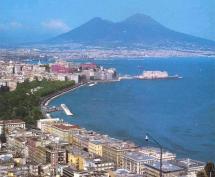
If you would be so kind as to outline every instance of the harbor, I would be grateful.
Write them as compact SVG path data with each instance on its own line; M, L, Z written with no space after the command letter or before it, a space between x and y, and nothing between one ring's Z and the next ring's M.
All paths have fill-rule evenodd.
M73 116L74 114L70 111L66 105L64 104L62 104L66 106L61 107L63 106L61 105L59 106L55 106L49 107L49 103L53 100L67 93L83 86L89 83L82 83L80 84L76 84L76 85L62 90L52 94L44 98L43 99L40 104L41 110L44 117L49 119L52 118L50 114L49 113L57 112L62 111L66 112L65 113L66 115ZM67 107L68 111L64 111L66 110L65 108Z
M165 144L167 148L183 157L190 157L199 160L215 159L208 156L206 152L214 153L207 147L202 147L202 143L207 143L213 146L212 141L205 140L201 142L191 136L187 130L194 132L195 137L199 137L197 127L204 123L204 118L209 119L212 115L200 114L200 119L196 119L189 110L193 100L196 100L196 105L192 106L192 109L198 110L204 113L197 100L201 101L209 105L207 94L207 84L204 88L204 92L200 94L205 97L198 97L199 92L194 92L193 96L189 95L198 86L206 80L210 80L207 76L206 72L200 72L199 68L192 68L193 63L197 60L200 67L203 59L193 59L188 63L184 63L185 59L158 59L159 64L155 64L152 60L138 60L132 65L133 61L129 61L125 66L125 61L101 61L105 64L118 68L118 72L123 76L137 76L142 74L143 69L139 70L137 67L138 65L145 66L145 70L153 70L168 71L168 75L176 75L183 76L183 79L170 79L146 80L134 79L130 77L133 80L121 80L121 82L103 83L89 87L88 84L84 87L73 92L57 98L50 102L50 106L54 105L59 106L62 102L71 107L77 118L73 119L63 114L57 112L52 114L53 117L60 117L66 121L77 124L90 130L96 130L120 139L123 139L126 135L126 139L133 140L139 145L143 143L141 139L143 135L143 131L148 132L153 132L156 137L168 138L170 141L160 140ZM214 61L207 59L208 63L205 67L209 67L211 73ZM208 130L209 124L203 126L204 132L209 131L212 133L212 128ZM181 132L186 132L185 135L179 134L178 132L174 133L174 129L180 128ZM192 149L196 150L202 148L197 154L191 153ZM168 120L168 124L163 123L163 119ZM175 109L175 107L179 107L182 111ZM174 144L180 147L176 150ZM163 127L161 135L160 126ZM192 141L192 145L188 146L190 141ZM118 130L122 130L126 133L122 133ZM211 82L210 87L214 88ZM109 112L112 108L114 112ZM96 110L96 114L91 113ZM106 125L109 121L109 126ZM180 97L184 95L183 99ZM180 139L184 140L182 143Z

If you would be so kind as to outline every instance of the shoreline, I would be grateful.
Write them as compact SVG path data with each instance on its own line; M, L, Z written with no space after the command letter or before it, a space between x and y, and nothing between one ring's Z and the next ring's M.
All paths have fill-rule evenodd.
M42 108L42 106L48 106L52 100L53 100L69 92L75 91L77 89L81 87L86 86L89 84L97 82L98 83L109 83L118 82L122 80L113 80L111 81L92 81L79 84L73 86L68 88L64 89L52 94L53 95L46 96L48 97L44 99L42 103L41 101L40 107L41 105L41 112L43 113ZM164 148L168 151L175 154L179 157L181 157L181 155L167 148ZM44 119L48 119L47 115L45 114L42 115L44 115ZM138 145L139 146L133 139L132 140L128 140ZM53 119L55 117L52 117L51 114L49 118ZM93 130L91 131L98 132L95 130L89 129L87 130ZM123 139L119 138L119 140L125 141ZM100 132L98 133L104 134L104 132ZM201 159L202 162L204 162L206 161ZM88 128L82 127L80 127L86 129ZM154 146L149 146L152 147L156 147ZM109 136L108 133L107 135ZM65 123L67 123L66 121ZM200 160L199 158L198 160ZM195 159L196 161L196 158Z
M43 98L40 104L41 110L42 112L42 107L44 106L48 106L51 101L71 91L73 91L79 88L87 85L93 83L109 83L118 82L121 80L117 79L116 80L104 81L100 80L102 81L91 81L79 84L77 84L73 86L66 88L62 90L60 90L54 93L47 96L48 97Z
M43 111L42 107L47 106L48 106L51 101L71 91L73 91L77 89L90 83L91 82L87 82L85 83L77 84L73 86L66 88L62 90L60 90L43 98L42 97L42 101L40 103L40 109L44 117L45 120L47 117L46 113L44 112Z

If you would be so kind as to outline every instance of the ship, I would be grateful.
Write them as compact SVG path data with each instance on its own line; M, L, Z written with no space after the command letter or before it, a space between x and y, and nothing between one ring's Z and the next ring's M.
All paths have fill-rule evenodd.
M65 104L61 104L62 109L64 110L65 114L69 116L73 116L74 115Z

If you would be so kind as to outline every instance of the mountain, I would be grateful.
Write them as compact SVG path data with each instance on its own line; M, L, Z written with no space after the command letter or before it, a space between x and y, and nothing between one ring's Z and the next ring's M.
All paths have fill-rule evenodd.
M180 46L185 47L203 47L201 46L210 47L215 47L215 42L174 31L169 29L156 21L150 17L142 14L136 14L128 18L123 21L115 23L110 21L99 18L94 18L86 23L66 33L60 35L50 40L52 42L60 43L63 42L68 42L85 44L89 45L122 46L161 46L165 47L172 46L176 47Z

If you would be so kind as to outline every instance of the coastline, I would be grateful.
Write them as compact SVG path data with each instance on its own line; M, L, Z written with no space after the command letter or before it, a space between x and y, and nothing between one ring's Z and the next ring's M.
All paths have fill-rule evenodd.
M44 102L44 106L45 104L49 105L51 102L53 100L71 91L73 91L83 86L87 86L87 84L93 83L95 82L85 82L87 83L78 84L80 85L75 85L71 87L66 89L67 90L62 90L53 94L47 98L46 99ZM184 157L185 155L183 154L181 155L180 152L174 151L172 151L170 152L177 153L177 155L182 156ZM192 157L193 155L191 154L191 158L197 159L199 160L203 160L202 158L200 159L201 158ZM136 141L133 138L132 142ZM89 130L93 130L93 131L95 130L90 128ZM97 82L100 83L106 83L104 82ZM52 115L51 118L54 118ZM84 128L85 128L85 126L81 127ZM105 134L109 135L108 133ZM46 116L43 117L46 118ZM204 161L206 161L205 158ZM106 82L108 83L107 80ZM111 137L113 137L112 135ZM120 137L119 139L121 139ZM168 147L167 149L169 149ZM189 156L190 158L190 155Z
M69 87L62 90L60 90L52 94L51 94L44 98L42 98L42 100L40 104L41 110L42 112L42 107L44 106L48 106L51 101L67 93L75 90L79 88L88 85L86 84L96 83L94 82L101 83L109 83L118 82L121 80L117 79L116 80L106 81L91 81L79 84L75 84L74 86Z
M42 98L42 101L40 103L40 109L45 119L46 118L47 118L46 114L43 112L42 107L47 106L48 106L51 101L71 91L73 91L79 88L88 84L89 84L87 81L86 83L76 84L73 86L66 88L62 90L60 90L54 93L49 95L46 97Z

